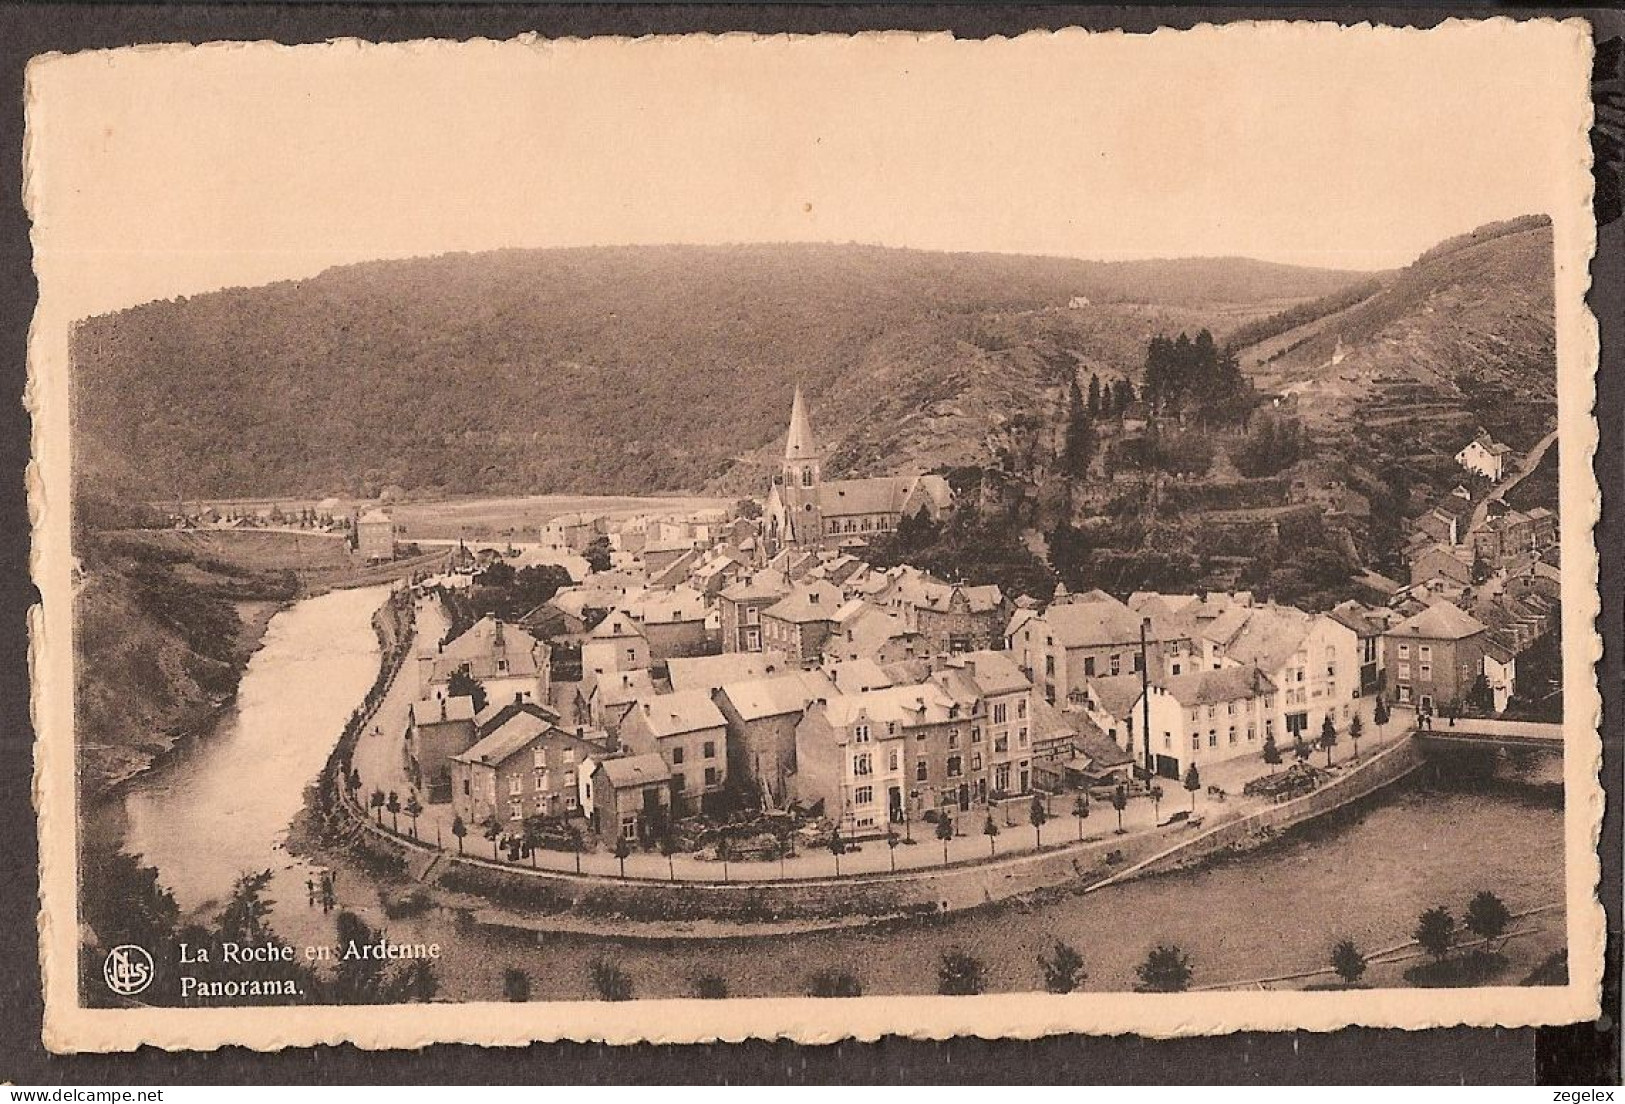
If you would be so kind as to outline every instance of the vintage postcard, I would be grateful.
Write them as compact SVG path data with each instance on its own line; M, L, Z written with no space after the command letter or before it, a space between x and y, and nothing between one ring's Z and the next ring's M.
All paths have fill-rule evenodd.
M1264 22L1137 35L1070 30L983 41L914 34L145 47L36 58L28 72L26 187L41 295L30 349L37 610L33 633L48 1044L59 1051L287 1044L876 1038L1552 1024L1595 1016L1601 975L1594 436L1595 327L1583 304L1592 245L1587 24L1499 19L1419 30Z

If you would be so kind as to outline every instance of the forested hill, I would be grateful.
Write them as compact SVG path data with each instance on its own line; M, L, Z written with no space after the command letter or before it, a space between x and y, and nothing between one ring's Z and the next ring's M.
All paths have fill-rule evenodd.
M774 245L517 250L346 266L306 280L148 304L82 323L75 334L77 471L100 488L145 497L371 492L389 483L413 490L635 493L759 479L740 458L781 435L792 386L806 386L818 431L836 449L835 468L853 471L974 459L1012 411L1043 405L1071 368L1137 373L1146 341L1154 332L1210 326L1216 334L1368 277L1228 258L1110 263L1026 256L937 253L858 246Z

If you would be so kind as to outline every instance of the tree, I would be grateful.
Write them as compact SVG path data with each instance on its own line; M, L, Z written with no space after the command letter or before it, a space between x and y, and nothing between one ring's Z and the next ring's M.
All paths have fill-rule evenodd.
M345 782L350 799L354 801L358 792L363 784L358 770L352 769L346 773Z
M734 512L737 517L749 520L753 520L762 516L763 508L756 500L749 498L743 498L735 502Z
M1263 747L1263 758L1265 763L1271 766L1273 775L1275 769L1282 761L1282 755L1273 732L1269 732L1266 737Z
M1328 769L1332 764L1332 750L1338 742L1338 736L1331 712L1329 707L1323 721L1320 737L1320 742L1326 753Z
M1029 821L1035 829L1035 847L1041 849L1041 832L1043 824L1049 819L1048 811L1041 796L1035 795L1032 800L1029 810Z
M1348 732L1351 742L1353 758L1357 763L1359 758L1358 743L1363 733L1364 725L1362 715L1356 710L1350 721Z
M381 828L381 817L383 809L386 803L386 794L380 789L374 789L369 798L369 805L375 813L375 820Z
M468 832L468 826L460 815L455 815L451 827L451 831L457 841L460 855L464 852L464 840Z
M1080 792L1073 803L1072 814L1077 821L1078 837L1080 842L1083 838L1083 824L1090 814L1090 803L1086 792Z
M1074 947L1057 939L1051 958L1039 955L1038 960L1044 976L1045 990L1050 993L1063 994L1075 991L1087 978L1082 957Z
M512 966L504 970L503 979L503 987L504 999L510 1002L525 1002L530 999L531 989L531 983L528 974L523 970Z
M1086 411L1091 420L1097 417L1101 414L1102 393L1101 388L1101 382L1098 375L1092 372L1087 394Z
M1122 834L1126 831L1123 827L1123 814L1127 806L1127 791L1125 786L1120 783L1114 789L1111 800L1117 815L1117 834Z
M949 842L954 836L954 828L952 819L946 816L941 816L937 823L935 831L936 836L943 844L944 866L949 862Z
M612 564L612 556L609 538L605 535L598 535L589 543L583 552L583 556L592 572L597 573L610 571Z
M488 701L486 692L482 683L478 680L465 668L460 668L452 673L448 681L447 694L451 697L459 697L466 696L471 698L475 714L485 710Z
M989 840L990 848L990 856L996 855L996 839L1000 831L999 827L990 813L986 819L982 831Z
M1483 940L1490 946L1505 933L1512 919L1510 912L1502 900L1492 892L1485 890L1476 894L1469 903L1464 920L1466 929Z
M1154 819L1160 822L1160 802L1164 795L1164 791L1160 785L1154 783L1150 785L1148 792L1154 804Z
M1476 713L1486 715L1494 713L1495 709L1494 695L1486 676L1481 671L1475 678L1466 695L1465 702L1468 707Z
M1383 730L1392 716L1386 698L1379 696L1374 707L1374 721L1379 730L1379 735L1383 734Z
M567 830L571 850L574 856L575 872L579 875L581 871L581 856L585 847L585 842L580 828L572 824Z
M392 832L398 833L398 816L402 809L402 804L397 792L392 790L387 796L386 807L392 817Z
M836 877L840 877L840 858L847 848L841 835L839 825L837 825L830 840L829 847L834 859Z
M938 994L943 995L976 995L982 993L986 988L985 968L981 960L958 948L952 948L943 952L939 958L938 977Z
M624 835L617 835L613 849L613 853L619 864L619 875L623 880L626 876L625 869L625 862L631 851L631 845Z
M716 854L723 867L723 879L726 884L729 880L729 863L733 855L733 843L727 835L723 834L719 837L716 847Z
M1076 479L1086 478L1094 444L1093 430L1082 393L1074 375L1069 388L1068 407L1062 457L1062 465L1067 474Z
M411 821L411 834L414 839L418 838L418 819L425 810L415 791L409 795L404 807L404 811Z
M616 965L599 956L589 962L589 974L591 982L600 999L606 1001L626 1001L632 999L633 985L629 976Z
M819 998L857 997L862 995L862 987L854 975L846 971L824 970L812 975L809 980L808 989L809 996Z
M1160 944L1149 952L1145 961L1136 967L1136 974L1139 980L1136 991L1169 993L1185 991L1188 987L1193 973L1191 960L1177 946Z
M1352 940L1344 939L1335 946L1332 953L1331 964L1338 977L1347 985L1352 985L1357 982L1367 969L1366 958L1357 948Z
M1412 936L1421 947L1437 961L1441 961L1448 955L1453 943L1455 930L1455 920L1447 909L1441 906L1426 910L1420 916L1418 925Z
M692 984L695 998L710 1000L725 999L729 996L728 986L725 979L715 974L703 974L694 978Z
M889 852L890 866L891 872L896 873L896 850L899 845L901 840L897 833L889 830L886 835L886 842Z
M659 849L661 853L668 861L668 871L669 881L675 881L674 860L674 855L678 849L676 840L669 829L662 833L659 839Z
M1191 794L1191 809L1193 813L1196 806L1196 797L1202 783L1197 765L1193 761L1188 768L1183 779L1183 786Z
M482 833L487 840L491 842L493 849L493 860L498 860L498 848L503 829L500 822L493 813L481 823Z

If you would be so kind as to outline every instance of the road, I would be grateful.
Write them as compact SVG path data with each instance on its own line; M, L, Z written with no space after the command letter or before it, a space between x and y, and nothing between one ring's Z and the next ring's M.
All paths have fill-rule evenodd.
M1491 500L1502 498L1538 466L1547 449L1557 441L1558 431L1553 430L1535 446L1525 458L1514 475L1505 478L1475 506L1467 532L1476 531L1483 525L1487 517L1488 506Z

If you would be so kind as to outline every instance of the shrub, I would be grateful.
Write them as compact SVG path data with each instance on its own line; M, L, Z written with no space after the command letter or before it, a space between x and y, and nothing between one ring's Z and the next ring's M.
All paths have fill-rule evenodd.
M509 968L504 971L503 978L503 989L504 999L511 1002L524 1002L530 1000L531 984L528 974L517 968Z
M984 965L979 959L957 948L943 952L939 960L938 973L938 992L942 995L974 995L982 993L986 986Z
M1081 955L1073 947L1057 939L1052 957L1039 956L1038 960L1043 972L1046 992L1054 993L1070 993L1077 989L1087 977Z
M729 994L726 980L716 974L704 974L693 979L693 988L694 996L701 999L726 999Z
M594 988L603 1001L626 1001L632 999L633 987L631 980L627 974L617 966L601 958L594 958L589 965L589 973Z
M815 974L809 979L808 992L809 996L820 998L855 997L862 995L862 986L853 974L844 971L824 970Z
M1448 910L1443 907L1436 907L1424 911L1412 936L1421 947L1437 961L1442 961L1449 953L1454 940L1455 922Z
M1351 985L1357 982L1367 969L1366 959L1351 940L1344 939L1333 948L1331 963L1336 973L1343 982Z
M1177 946L1160 944L1149 952L1146 960L1136 967L1136 974L1139 980L1136 991L1147 992L1181 992L1188 988L1193 972L1191 960Z
M1465 926L1469 931L1490 943L1502 936L1511 922L1511 914L1502 900L1495 894L1487 890L1477 893L1469 904L1465 917Z

